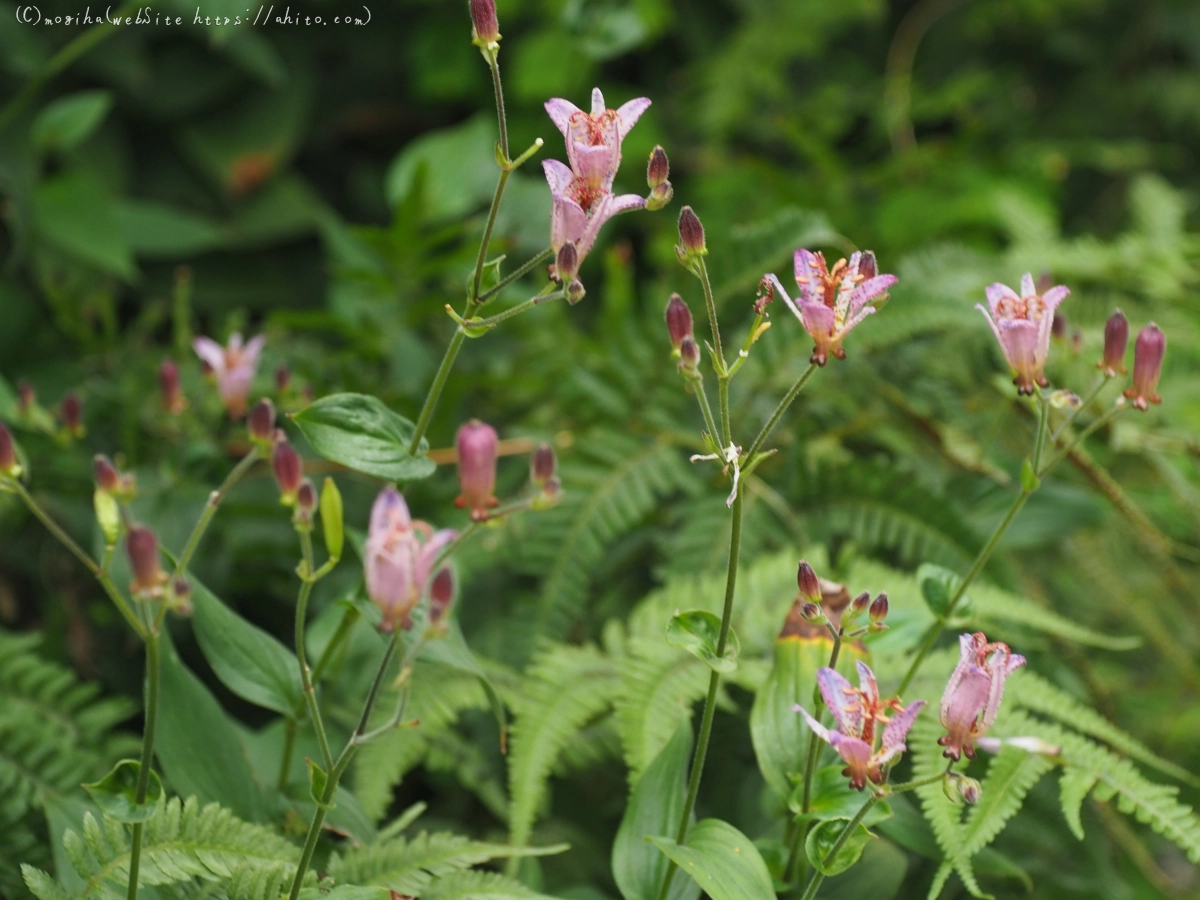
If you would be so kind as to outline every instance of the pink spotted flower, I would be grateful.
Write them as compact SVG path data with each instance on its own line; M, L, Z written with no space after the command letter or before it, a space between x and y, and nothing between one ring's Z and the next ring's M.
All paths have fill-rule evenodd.
M899 280L894 274L879 275L876 259L872 251L856 252L848 260L840 259L830 269L822 253L799 249L794 255L794 272L799 291L798 299L793 301L774 274L769 274L765 279L780 295L816 343L810 362L823 366L831 355L839 359L846 358L842 343L848 333L877 308L869 303L882 295Z
M964 754L969 758L975 757L975 741L984 735L994 722L1001 703L1006 678L1026 662L1024 657L1013 653L1005 643L989 643L982 632L960 635L960 661L950 678L941 702L940 721L948 733L937 742L944 747L944 756L957 761Z
M594 244L601 226L616 214L645 207L645 199L638 195L612 195L613 182L621 161L621 143L652 101L646 98L633 99L615 110L607 108L601 91L596 87L592 93L592 106L589 114L565 99L555 98L545 104L546 111L565 138L569 167L556 160L545 160L543 168L552 193L551 245L556 255L565 243L574 243L580 264Z
M884 766L906 750L904 739L926 701L920 700L903 707L898 698L881 701L873 671L861 660L857 665L860 685L856 689L836 670L826 667L817 670L817 678L822 698L834 717L836 729L831 732L799 705L793 708L802 714L812 731L822 740L830 744L847 764L842 774L849 776L851 788L862 790L868 780L879 785L884 779Z
M244 345L241 333L235 333L230 336L228 344L224 347L207 337L198 337L193 342L193 348L202 361L211 369L216 381L221 402L232 418L240 418L245 414L251 387L266 337L260 334Z
M1051 336L1056 308L1070 292L1067 287L1060 285L1052 287L1038 295L1031 272L1022 277L1020 296L1005 284L995 283L985 288L991 314L980 303L976 306L985 315L999 343L1006 360L1015 373L1014 381L1020 394L1033 394L1035 384L1042 387L1049 386L1043 371L1049 353Z
M397 624L407 628L410 614L422 597L430 578L432 568L440 552L457 535L453 529L434 530L425 522L412 520L405 500L395 487L388 486L378 496L372 508L365 550L365 577L368 596L384 613L381 629L386 632L392 632Z

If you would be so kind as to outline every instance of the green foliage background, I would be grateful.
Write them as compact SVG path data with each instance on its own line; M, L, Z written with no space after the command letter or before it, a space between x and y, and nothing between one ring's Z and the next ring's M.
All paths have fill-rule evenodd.
M422 800L433 823L483 840L572 844L570 853L520 862L525 884L561 897L617 897L608 862L628 778L654 757L630 752L630 711L615 686L659 665L630 614L652 589L722 572L728 539L723 489L713 470L690 465L701 423L670 362L660 312L672 289L703 309L694 281L674 262L674 212L688 202L705 221L718 303L728 330L744 327L761 273L789 274L792 249L871 247L900 280L887 307L851 336L847 361L821 371L774 440L782 452L749 479L744 561L824 554L830 576L846 578L871 563L911 572L926 561L963 571L1005 509L1034 424L1012 397L992 336L974 307L986 283L1046 272L1072 288L1049 377L1082 394L1093 379L1105 317L1119 305L1136 327L1155 319L1169 336L1161 408L1116 419L1033 498L986 572L995 586L1087 629L1141 639L1138 650L1088 647L1011 623L999 627L1046 681L1096 707L1160 755L1200 771L1195 565L1200 557L1200 316L1197 311L1200 120L1200 8L1188 0L750 1L702 4L646 0L499 0L513 148L546 138L540 158L563 156L541 104L552 95L582 102L597 83L613 105L644 94L655 103L627 140L619 187L642 193L641 163L657 142L671 155L675 205L613 222L582 272L589 294L578 308L552 303L466 346L429 436L434 448L448 446L460 421L479 415L508 437L555 441L567 495L554 511L519 518L471 545L462 557L461 625L515 713L514 754L538 710L572 672L590 689L557 697L567 729L536 734L555 752L506 771L483 693L470 677L414 702L428 728L371 747L354 771L362 815L370 824ZM137 513L176 548L238 449L239 434L212 410L189 344L192 334L267 333L257 392L269 394L274 366L287 363L297 387L370 392L414 418L452 326L442 308L460 302L495 177L490 86L461 2L390 0L364 27L120 27L67 67L61 54L84 28L19 25L9 0L0 3L0 242L0 417L11 420L17 379L28 379L49 407L69 388L82 394L88 435L71 448L19 431L38 496L73 534L100 547L91 522L90 454L119 452L140 479ZM86 574L10 498L0 497L0 620L10 630L41 630L44 653L99 681L107 701L69 741L73 756L38 790L57 815L27 817L15 786L0 804L0 857L46 865L81 780L101 775L138 725L124 699L139 697L138 649ZM1147 897L1200 890L1182 851L1091 800L1082 807L1083 845L1063 826L1053 788L1042 781L978 875L1013 893L1028 872L1034 897ZM289 642L295 542L263 473L226 502L194 568L240 614ZM731 819L751 835L769 809L745 734L750 702L770 658L769 639L720 712L700 813ZM738 430L752 433L808 362L809 340L780 308L733 389ZM514 263L546 246L548 191L533 165L512 183L497 233ZM219 686L184 621L173 632L180 654L261 746L273 746L264 714ZM165 357L179 359L192 410L178 427L158 415L154 372ZM417 516L461 525L447 468L409 493ZM924 897L941 857L889 833L908 861L896 895ZM7 693L0 705L0 787L30 746ZM350 522L362 524L377 482L339 473ZM319 615L357 589L357 573L345 562L313 598ZM366 676L351 653L337 696L347 720ZM515 492L526 477L523 457L501 461L501 489ZM678 702L645 747L658 751L688 706ZM773 634L791 595L763 596ZM360 14L346 5L316 0L304 14ZM863 588L896 590L879 570ZM691 699L690 672L671 695ZM518 777L539 786L514 800ZM160 12L193 16L180 0ZM524 299L518 284L495 303Z

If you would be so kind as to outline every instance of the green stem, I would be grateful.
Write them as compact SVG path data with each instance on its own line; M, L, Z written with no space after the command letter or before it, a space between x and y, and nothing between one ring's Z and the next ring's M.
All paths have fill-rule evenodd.
M409 453L413 455L417 454L420 442L424 437L441 394L465 337L464 330L460 326L455 332L447 348L419 416L409 448ZM476 304L469 300L462 318L469 318L474 315Z
M135 793L135 801L139 806L145 802L151 779L159 698L160 669L159 662L159 639L157 634L149 634L146 640L146 700L145 723L139 772ZM138 882L144 823L139 822L134 824L132 829L127 900L137 900Z
M486 55L492 76L497 114L501 152L505 160L509 161L509 147L505 105L501 78L498 63L498 50L494 50ZM477 288L474 296L478 296Z
M702 256L696 258L697 266L697 273L703 287L708 315L713 339L713 349L716 359L715 365L718 376L723 378L727 372L726 362L724 357L714 296L704 260Z
M1102 373L1088 393L1050 436L1051 443L1056 445L1060 439L1082 411L1086 409L1109 381L1112 376Z
M305 636L307 609L308 602L314 583L310 578L302 578L296 610L295 623L295 649L303 684L304 698L320 747L324 763L327 771L333 767L333 759L314 689L306 655ZM313 566L313 552L311 536L307 531L300 531L300 537L306 574L311 573Z
M698 400L707 429L714 443L717 443L719 439L719 434L705 390L704 385L703 376L697 373L693 380Z
M471 327L494 327L504 321L521 314L544 302L557 292L561 294L562 288L552 282L544 288L537 294L525 301L495 315L482 319L470 322Z
M1049 402L1039 388L1036 396L1040 407L1039 424L1035 439L1034 453L1032 459L1032 468L1035 473L1041 470L1041 463L1048 430L1048 424Z
M950 769L949 765L945 771L940 772L918 779L898 785L888 785L890 795L891 794L907 792L926 785L940 781L945 778Z
M1092 434L1107 423L1125 407L1115 405L1098 417L1072 441L1056 454L1050 458L1038 472L1039 476L1047 471L1071 453Z
M676 842L682 844L686 838L690 818L693 812L698 793L710 738L720 682L720 674L714 669L710 674L709 687L705 702L697 745L693 761L685 803L676 833ZM723 610L716 651L718 659L723 657L727 645L732 616L740 546L744 492L739 491L732 508L730 550ZM659 900L667 900L676 865L672 860L668 866L659 895Z
M314 684L320 683L325 671L337 650L342 644L361 616L357 609L350 607L345 610L341 621L334 634L326 645L311 674L311 679Z
M805 371L793 385L786 394L754 440L745 456L748 464L752 461L754 456L769 437L774 428L804 387L807 381L818 368L815 363L811 363Z
M289 714L285 720L285 742L282 755L279 774L277 780L277 789L281 792L285 791L290 777L291 761L299 728L294 718Z
M823 863L827 868L832 863L853 832L876 802L880 799L878 795L872 794L865 802L854 818L850 820L824 858ZM800 900L812 900L815 896L819 887L826 877L821 871L814 871L802 895Z
M260 451L256 448L240 461L230 472L220 487L212 492L178 559L172 581L184 573L201 540L213 518L221 501L232 488L249 470L260 457Z
M551 248L547 248L505 277L493 287L482 293L479 297L480 304L484 303L514 282L534 269L540 264L553 258L555 253Z

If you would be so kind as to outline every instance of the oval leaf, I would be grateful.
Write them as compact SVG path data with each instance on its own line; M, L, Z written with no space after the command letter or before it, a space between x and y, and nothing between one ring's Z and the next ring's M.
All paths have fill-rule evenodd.
M797 821L843 819L850 819L861 809L864 799L862 792L852 789L846 776L842 774L844 767L841 762L819 769L814 773L809 813L797 816ZM890 805L884 801L877 801L864 817L863 822L868 827L892 816ZM803 785L798 784L789 801L789 808L797 814L801 810Z
M952 598L962 583L961 578L953 572L940 566L927 563L920 566L917 572L917 578L922 596L931 612L937 617L942 618L948 610ZM965 595L959 602L955 610L957 614L963 612L968 608L969 598Z
M754 843L739 830L721 820L707 818L697 823L689 832L685 846L665 838L649 837L653 842L688 875L714 900L775 900L774 884L767 867Z
M858 861L867 843L874 837L862 823L856 824L851 834L835 855L830 858L830 852L851 819L828 819L820 822L811 829L806 840L806 853L811 864L818 870L828 876L836 875L848 869Z
M72 149L86 139L102 122L112 105L112 93L104 90L87 90L56 99L50 103L37 115L32 128L33 141L40 148Z
M93 800L102 811L113 818L126 823L145 822L152 818L158 810L158 804L163 795L163 787L158 775L151 769L145 800L141 803L136 802L136 791L142 765L137 760L127 759L119 762L98 782L83 785Z
M422 440L414 457L408 449L415 430L414 424L391 410L377 398L363 394L344 393L331 395L320 399L292 417L315 451L325 458L353 469L385 479L397 481L411 481L426 478L436 470L435 464L424 455L428 449L427 441Z
M730 629L724 655L718 655L717 648L721 623L721 619L713 613L702 610L689 610L675 614L668 626L666 638L668 644L683 649L704 661L713 670L723 674L728 674L736 669L739 644L736 634Z

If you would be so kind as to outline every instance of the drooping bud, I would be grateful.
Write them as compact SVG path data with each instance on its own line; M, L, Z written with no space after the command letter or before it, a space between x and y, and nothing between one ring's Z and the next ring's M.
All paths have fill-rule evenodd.
M868 250L863 252L859 262L858 275L865 281L875 278L878 274L878 266L876 257L873 251Z
M93 470L94 476L97 487L109 493L114 493L119 490L120 480L119 472L111 460L103 454L98 454L94 457Z
M290 506L295 504L303 476L303 464L299 455L287 440L276 440L271 458L272 470L280 489L282 503Z
M531 458L531 481L539 488L543 487L555 476L556 468L556 456L551 446L546 443L540 443L535 449Z
M274 376L276 391L281 394L287 391L291 380L291 373L289 367L285 364L280 364L277 368Z
M169 579L160 567L157 537L148 527L134 524L129 530L126 541L126 550L134 577L130 591L136 596L148 597L161 596L162 585Z
M579 261L577 247L572 242L566 242L560 248L556 256L555 273L560 282L569 285L578 273Z
M501 38L495 4L495 0L470 0L469 6L473 27L472 31L473 43L483 48L494 48Z
M685 263L695 257L707 254L704 229L693 209L689 206L685 206L681 211L678 224L680 239L680 244L677 250Z
M1166 342L1165 336L1155 323L1149 323L1139 334L1135 342L1133 376L1133 386L1125 391L1125 396L1132 399L1132 406L1145 412L1151 403L1156 404L1161 403L1161 398L1155 390L1160 377Z
M297 490L294 517L294 524L298 530L307 531L312 527L313 514L317 507L318 499L316 490L310 479L303 478Z
M679 368L686 373L694 373L700 361L700 352L699 347L694 338L688 336L682 341L679 348L680 359Z
M947 771L941 781L943 792L945 796L949 801L957 806L962 800L958 784L959 780L962 776L955 772Z
M889 609L889 604L888 597L886 593L881 592L870 605L869 612L870 621L874 624L882 622L887 616Z
M82 409L82 405L78 395L73 392L68 392L63 398L60 409L61 416L64 427L68 433L74 437L80 437L84 434Z
M647 170L647 183L650 188L654 188L667 182L669 174L669 160L663 148L660 144L654 148L650 155Z
M982 796L982 788L980 782L976 779L964 776L958 780L957 785L959 794L963 801L970 805L978 803Z
M455 585L453 573L449 567L444 567L436 573L431 582L429 589L429 622L431 626L436 628L443 623L453 601Z
M566 299L571 306L577 304L586 296L586 290L580 278L576 277L571 279L566 292Z
M871 598L869 592L865 591L854 597L851 606L851 612L852 616L860 615L871 606Z
M181 615L188 615L192 614L191 589L189 582L183 577L178 577L171 583L171 605L174 612Z
M820 583L814 569L806 560L802 560L798 565L797 582L801 595L807 600L819 603L822 598Z
M15 448L11 433L4 424L0 422L0 475L14 477L19 475L20 471Z
M488 510L499 504L493 494L495 488L498 444L497 432L490 426L478 420L472 420L460 427L456 439L460 496L455 500L457 507L469 509L473 520L480 520L486 518Z
M276 413L274 405L269 398L261 398L251 409L248 419L248 431L251 439L262 448L270 448L274 439Z
M19 403L18 410L19 414L24 415L28 414L36 403L36 393L32 385L26 379L21 379L18 385L18 399Z
M693 337L693 321L690 309L678 293L673 293L670 298L665 310L665 319L672 347L678 351L684 339Z
M1127 371L1124 363L1127 347L1129 332L1128 320L1120 309L1116 309L1105 323L1103 359L1096 365L1109 377L1113 377L1118 374L1123 374Z
M167 359L160 366L158 373L162 407L165 412L172 414L178 414L186 408L187 403L181 392L179 370L177 365L173 360Z

